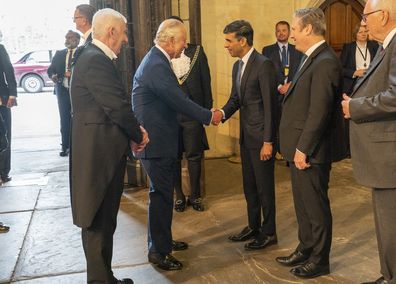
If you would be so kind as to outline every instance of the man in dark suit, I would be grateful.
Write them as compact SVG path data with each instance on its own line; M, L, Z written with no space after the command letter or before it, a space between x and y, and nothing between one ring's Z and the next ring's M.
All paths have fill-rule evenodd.
M278 137L279 135L278 131L282 108L282 104L284 97L284 95L287 91L296 73L303 54L297 50L296 50L294 45L288 42L290 33L290 24L286 21L279 21L275 27L275 34L277 41L275 44L265 46L262 50L262 54L270 59L274 64L277 76L276 75L277 85L277 93L278 111L276 129ZM277 146L279 146L279 141L277 141Z
M337 133L342 138L343 129L342 125L343 119L340 106L341 96L340 92L341 84L341 64L333 51L326 43L324 37L326 29L326 21L323 11L318 8L298 9L294 15L291 36L295 41L296 49L304 53L301 66L284 98L283 109L280 125L280 141L281 153L290 165L293 196L298 226L298 234L299 244L293 253L288 256L275 258L280 263L287 266L296 266L289 271L296 276L306 278L311 278L330 273L329 258L332 237L332 218L328 194L328 186L332 161L341 159L345 155L344 140L335 140Z
M373 188L372 192L374 215L379 254L381 272L382 276L373 282L366 283L391 284L396 283L396 223L394 219L396 215L396 178L395 174L396 166L396 154L395 150L396 144L396 55L396 2L392 0L377 1L373 0L368 0L365 6L362 23L366 23L371 38L381 43L382 45L363 78L358 81L350 98L344 93L343 107L345 118L350 118L350 137L353 172L358 182L365 186Z
M168 19L161 23L155 37L155 46L146 54L136 72L133 80L132 101L133 109L139 121L150 133L151 141L143 151L137 155L140 159L149 177L150 183L149 202L148 241L148 258L150 262L165 270L177 270L182 268L182 263L171 255L172 250L180 250L188 248L186 243L172 241L171 225L172 221L175 166L178 155L179 126L177 116L178 112L187 115L203 124L208 125L212 119L212 112L199 106L188 98L181 89L171 66L171 59L179 57L186 46L186 29L180 21L173 19ZM213 122L218 123L222 117L220 111L213 113Z
M120 51L122 45L128 42L126 33L127 29L125 17L115 10L109 9L102 9L95 14L93 21L94 32L92 43L87 45L79 56L73 71L71 83L72 121L71 176L71 199L74 224L82 228L82 241L87 263L87 283L134 283L131 279L118 280L114 277L111 266L113 243L113 235L116 228L116 220L123 188L123 180L126 162L126 155L131 144L135 152L141 150L148 142L148 134L138 123L128 101L126 92L112 60L116 58Z
M180 127L180 158L184 151L187 161L191 193L187 201L182 190L181 169L181 159L177 160L175 183L176 200L174 207L176 211L181 212L185 210L187 204L191 204L194 210L200 211L204 211L204 205L202 204L200 183L201 179L201 167L204 151L209 149L206 133L203 125L187 116L179 114L178 118ZM185 94L193 101L199 105L209 110L212 108L213 102L211 87L211 79L210 72L206 55L202 46L196 44L188 43L186 48L182 53L180 57L172 59L172 67L180 85ZM178 20L183 23L183 22L178 16L171 16L170 18Z
M229 240L237 242L245 241L254 237L253 241L245 244L245 250L251 250L262 249L277 242L275 220L274 155L276 104L275 94L276 90L275 70L273 63L267 58L259 54L253 47L253 29L247 21L239 20L231 23L224 28L225 42L224 46L229 52L231 56L240 58L234 64L232 72L232 87L229 100L223 107L224 121L230 118L236 111L240 109L240 140L244 194L247 202L248 224L240 233L230 236Z
M81 4L76 7L73 18L73 22L75 23L76 27L76 29L82 33L83 43L83 45L87 44L91 42L92 42L92 23L93 15L95 14L96 10L92 5L86 4Z
M281 105L283 100L283 96L287 91L296 73L303 54L297 50L296 50L294 45L289 43L288 41L290 33L290 24L286 21L279 21L275 27L275 34L278 41L274 44L263 47L262 54L270 59L274 64L276 70L277 78L278 100Z
M76 32L69 30L65 36L65 43L66 49L61 50L56 52L47 71L49 77L55 83L55 87L54 91L57 97L60 120L61 141L62 149L59 155L63 157L68 156L69 152L70 138L70 131L71 111L70 96L69 92L71 73L71 65L81 36Z
M11 169L11 108L17 105L16 96L17 98L17 85L12 64L11 64L9 56L4 46L0 44L0 114L4 121L6 128L7 132L8 146L6 150L0 153L0 173L1 183L5 183L11 180L9 173Z

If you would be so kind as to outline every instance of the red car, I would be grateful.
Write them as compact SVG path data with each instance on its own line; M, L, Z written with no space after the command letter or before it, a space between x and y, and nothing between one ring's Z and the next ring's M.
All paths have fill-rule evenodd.
M41 50L29 52L24 55L17 61L13 63L14 71L18 87L22 87L26 92L31 93L41 92L43 87L50 87L54 85L54 84L47 74L47 70L56 51L54 50Z

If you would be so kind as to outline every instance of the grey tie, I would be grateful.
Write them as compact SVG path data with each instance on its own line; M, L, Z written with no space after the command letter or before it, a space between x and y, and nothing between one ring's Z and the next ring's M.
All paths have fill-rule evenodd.
M308 56L304 54L301 59L300 64L297 70L299 71L301 69L305 62Z
M241 97L241 89L240 91L241 84L242 70L244 62L241 60L239 60L238 73L237 71L236 81L236 85L238 96Z

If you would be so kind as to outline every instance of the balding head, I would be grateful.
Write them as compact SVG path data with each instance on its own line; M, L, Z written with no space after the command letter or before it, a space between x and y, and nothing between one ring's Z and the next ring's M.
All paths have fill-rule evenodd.
M364 16L362 20L362 24L366 24L370 37L371 38L382 43L386 37L396 26L396 0L368 0L365 6L364 11Z
M181 53L186 46L186 42L187 34L186 29L183 23L178 20L174 19L167 19L161 23L156 34L154 41L154 43L158 45L162 48L168 53L171 58L175 58L179 57Z
M127 35L127 30L126 25L127 21L125 17L120 13L110 8L106 8L96 12L93 18L92 29L93 39L96 39L106 44L115 54L119 54L122 44L126 43L128 42Z

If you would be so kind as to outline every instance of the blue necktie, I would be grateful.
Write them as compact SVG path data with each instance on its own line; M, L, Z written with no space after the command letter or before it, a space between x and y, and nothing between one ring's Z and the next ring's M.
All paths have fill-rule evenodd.
M244 62L241 60L239 60L238 73L237 71L236 81L236 85L238 96L241 97L240 86L241 88L241 80L242 70Z
M285 44L284 46L283 44L281 54L282 60L282 64L283 66L287 66L288 64L288 58L286 48Z

